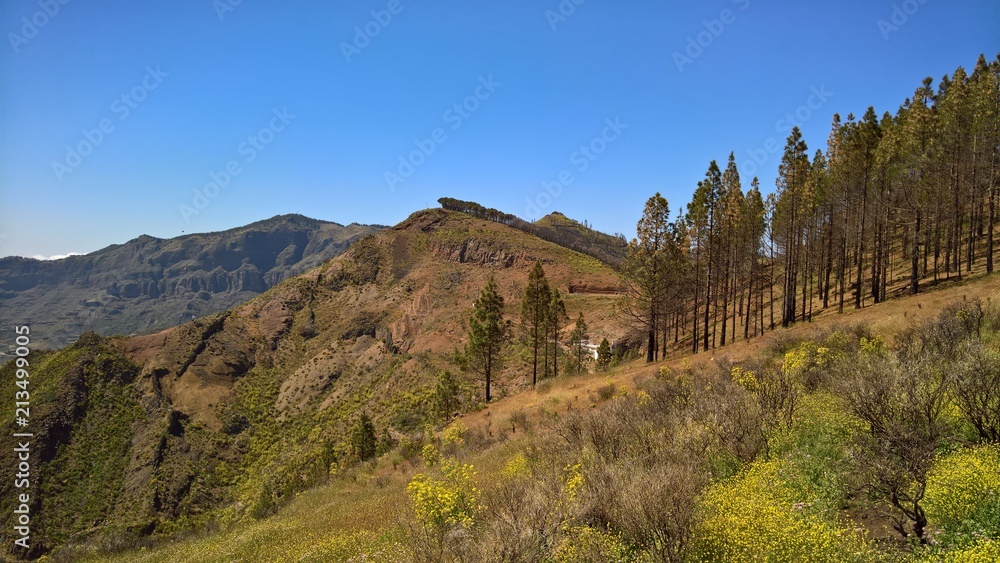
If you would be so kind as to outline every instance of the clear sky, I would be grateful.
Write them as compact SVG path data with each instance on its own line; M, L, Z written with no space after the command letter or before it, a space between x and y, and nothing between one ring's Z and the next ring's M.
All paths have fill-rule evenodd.
M893 112L927 75L937 79L961 65L971 70L980 52L992 59L1000 50L1000 3L996 0L838 0L834 2L723 0L676 2L589 0L398 0L265 2L261 0L192 0L172 2L77 0L8 0L0 11L0 255L46 256L92 251L145 234L161 237L230 228L291 211L332 221L392 224L446 196L471 200L531 219L555 209L604 231L632 236L645 199L660 190L675 210L686 202L710 162L735 150L746 188L754 174L772 191L781 148L793 121L802 128L811 151L824 147L833 112L862 114L868 105Z

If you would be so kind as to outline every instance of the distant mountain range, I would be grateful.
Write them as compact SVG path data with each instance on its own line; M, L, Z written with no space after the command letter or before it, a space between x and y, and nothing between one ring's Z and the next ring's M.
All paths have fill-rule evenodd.
M35 347L59 348L76 340L83 331L94 331L103 335L148 333L237 306L283 281L344 252L352 242L385 227L353 224L346 226L290 213L225 231L161 239L144 235L121 245L114 245L89 254L48 261L17 257L0 258L0 326L29 325Z

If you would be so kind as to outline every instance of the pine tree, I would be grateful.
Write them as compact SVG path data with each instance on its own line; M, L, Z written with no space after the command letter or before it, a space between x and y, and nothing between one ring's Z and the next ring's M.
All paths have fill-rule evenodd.
M459 386L449 371L442 371L439 375L435 389L435 393L433 399L433 406L435 414L440 421L447 421L459 408Z
M362 413L360 418L355 424L352 430L349 444L351 449L352 455L362 462L366 461L375 457L377 445L375 428L373 422L367 413Z
M575 373L582 373L585 369L584 365L585 357L589 358L589 352L584 343L589 340L588 328L583 316L583 312L580 312L575 325L570 334L570 341L573 347L574 359L572 370Z
M600 371L604 371L608 369L612 359L612 354L611 347L607 339L608 338L603 338L597 350L597 369Z
M706 173L705 179L699 182L692 198L688 213L696 246L696 278L700 276L700 269L704 267L705 275L700 288L696 287L696 293L704 289L704 301L702 345L705 350L710 349L710 342L714 337L714 328L711 322L712 307L717 295L717 263L719 259L719 253L716 247L721 222L717 214L717 207L724 190L721 171L716 161L712 160ZM699 300L697 294L694 301L696 327L698 320ZM694 351L697 351L697 328L695 328Z
M933 275L933 283L981 268L993 272L1000 185L1000 59L989 62L981 55L971 75L961 68L943 78L935 91L931 77L894 114L869 108L860 119L834 115L826 151L810 156L800 130L792 128L780 165L776 192L763 197L755 179L754 188L743 194L732 154L724 172L713 161L682 215L672 224L666 214L666 201L658 194L649 200L620 272L625 292L620 309L647 342L647 361L667 352L667 339L672 328L674 344L690 334L693 351L730 343L738 335L737 324L742 321L744 339L766 330L765 313L770 308L770 328L775 328L778 306L782 325L813 319L814 308L835 306L842 313L849 291L857 308L885 300L894 282L906 281L910 293L916 293L925 279Z
M537 383L539 349L546 340L550 313L551 292L541 263L537 261L529 275L527 286L524 293L521 312L521 331L532 351L532 386Z
M722 283L721 301L722 319L720 334L720 346L725 346L727 339L727 322L730 313L729 302L733 303L732 311L733 319L731 340L735 340L735 324L737 316L737 297L741 289L741 263L747 254L739 252L739 240L744 201L739 172L735 162L735 155L731 151L722 179L722 191L720 195L721 224L720 229L720 260Z
M794 127L787 140L782 159L779 168L779 177L777 181L776 203L774 220L779 226L773 226L775 237L784 255L784 271L782 321L782 326L788 326L796 321L796 299L803 253L804 224L807 217L807 187L809 164L806 145L798 127Z
M749 339L751 322L754 326L753 336L763 332L764 320L764 273L766 268L765 257L763 253L763 243L766 231L765 216L765 205L759 189L759 181L755 176L751 183L751 189L745 194L741 225L741 237L745 246L743 252L747 265L747 292L748 296L744 328L744 339ZM752 309L755 314L751 315Z
M551 294L547 310L546 323L545 349L546 353L545 372L546 376L558 374L558 365L559 341L562 335L562 326L568 322L569 318L566 312L565 305L558 290L554 290ZM548 372L548 352L550 344L552 349L552 371Z
M491 380L493 375L502 369L512 326L510 321L505 321L503 317L504 307L504 298L499 294L492 275L474 305L474 310L469 320L468 342L465 351L466 366L485 379L485 402L491 401Z
M669 283L670 275L679 273L671 267L676 265L678 250L676 240L676 230L669 220L669 206L666 199L657 193L646 202L643 215L637 225L637 238L630 243L627 256L621 268L622 281L625 286L625 293L620 305L622 311L647 337L647 361L654 361L658 352L657 341L657 329L660 323L659 314L663 312L668 290L678 290L677 285Z

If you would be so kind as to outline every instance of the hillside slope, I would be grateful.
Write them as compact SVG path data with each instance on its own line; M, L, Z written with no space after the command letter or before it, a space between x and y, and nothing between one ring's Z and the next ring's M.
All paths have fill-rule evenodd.
M83 331L95 331L103 335L147 333L230 308L247 300L287 278L307 270L344 251L354 240L381 229L377 226L345 225L294 215L284 215L221 232L188 235L170 239L159 239L145 235L123 244L116 245L85 255L50 261L14 257L0 258L0 326L23 324L31 327L36 345L55 349L73 342Z
M495 401L486 408L463 415L452 428L463 428L467 448L456 453L461 462L475 465L477 483L485 490L502 490L511 460L522 459L533 465L540 455L538 443L562 442L564 436L555 436L560 420L573 420L574 414L589 413L597 418L623 410L628 401L608 401L612 393L642 398L641 394L632 395L634 388L651 381L661 369L708 374L731 361L741 363L782 352L797 343L815 339L863 322L887 339L937 317L948 305L980 299L985 302L999 294L1000 276L979 276L918 295L894 299L877 305L770 332L767 336L739 342L721 351L707 351L654 364L638 361L620 366L607 373L561 378L534 391L520 392ZM413 509L405 488L416 473L435 473L416 456L400 462L396 453L381 457L377 464L355 468L325 486L305 492L272 517L143 552L134 551L111 557L96 557L92 560L162 562L177 560L220 561L228 558L285 561L361 560L398 561L407 558L407 532L400 522L412 517ZM824 460L808 466L810 457L823 452L824 440L831 438L816 429L839 432L839 427L829 422L843 416L836 404L828 410L816 409L815 401L808 398L796 426L802 440L786 456L792 460L782 470L798 477L797 466L813 468L811 479L827 480L836 467ZM851 501L852 511L842 516L844 524L861 526L888 547L903 544L891 539L896 533L878 510L860 511L865 495ZM913 555L897 557L871 549L857 558L845 552L837 560L929 561L946 559L932 552L923 560ZM775 538L757 526L768 523L752 519L745 525L762 549ZM785 513L768 506L767 518L780 521L815 498L810 496L807 503L785 505ZM810 543L803 527L797 535L783 539L797 546ZM593 452L578 452L584 459L593 460ZM535 506L522 499L521 510ZM524 520L526 530L536 523ZM770 489L776 482L768 481L763 485ZM630 468L630 475L639 470L639 465Z
M325 481L332 466L349 456L348 429L363 408L388 434L400 436L430 421L428 403L439 370L456 370L451 353L463 343L470 306L488 277L493 275L506 300L509 317L515 318L527 270L541 260L552 285L566 294L569 284L609 285L615 283L615 273L596 260L502 225L439 209L419 212L395 227L357 241L346 253L235 308L151 335L109 339L87 335L67 350L32 356L36 435L47 444L32 482L38 492L36 542L43 548L115 538L127 542L152 534L168 533L208 518L268 514L298 491ZM611 315L614 296L566 296L570 317L586 307L592 335L615 336L623 332ZM527 387L522 362L516 360L495 380L494 395L505 396ZM479 381L462 382L465 409L482 397ZM1 391L13 393L13 377L4 377ZM13 497L6 481L0 494L4 504ZM7 421L14 417L5 404L0 411ZM99 436L110 437L105 446L96 447ZM110 496L96 493L95 487L116 492ZM12 446L8 431L0 447Z
M625 259L628 249L627 243L623 237L614 236L595 230L556 211L544 216L533 223L535 227L547 235L549 240L566 240L569 247L588 249L588 254L601 258L610 263L618 265Z

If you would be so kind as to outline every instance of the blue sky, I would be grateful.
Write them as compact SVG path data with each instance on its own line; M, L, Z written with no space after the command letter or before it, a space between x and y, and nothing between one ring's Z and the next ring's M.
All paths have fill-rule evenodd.
M836 2L766 2L759 0L676 2L589 0L409 0L265 2L257 0L194 0L156 3L67 0L9 1L0 11L0 255L50 255L91 251L145 234L161 237L229 228L290 211L332 221L393 224L444 196L474 200L527 218L557 210L607 231L632 235L645 199L659 190L675 210L685 203L712 159L722 162L735 150L746 188L753 174L767 191L773 189L780 149L792 123L800 125L811 150L824 147L833 112L894 111L927 75L938 79L961 65L971 69L979 52L993 58L1000 50L1000 3L995 0L840 0Z

